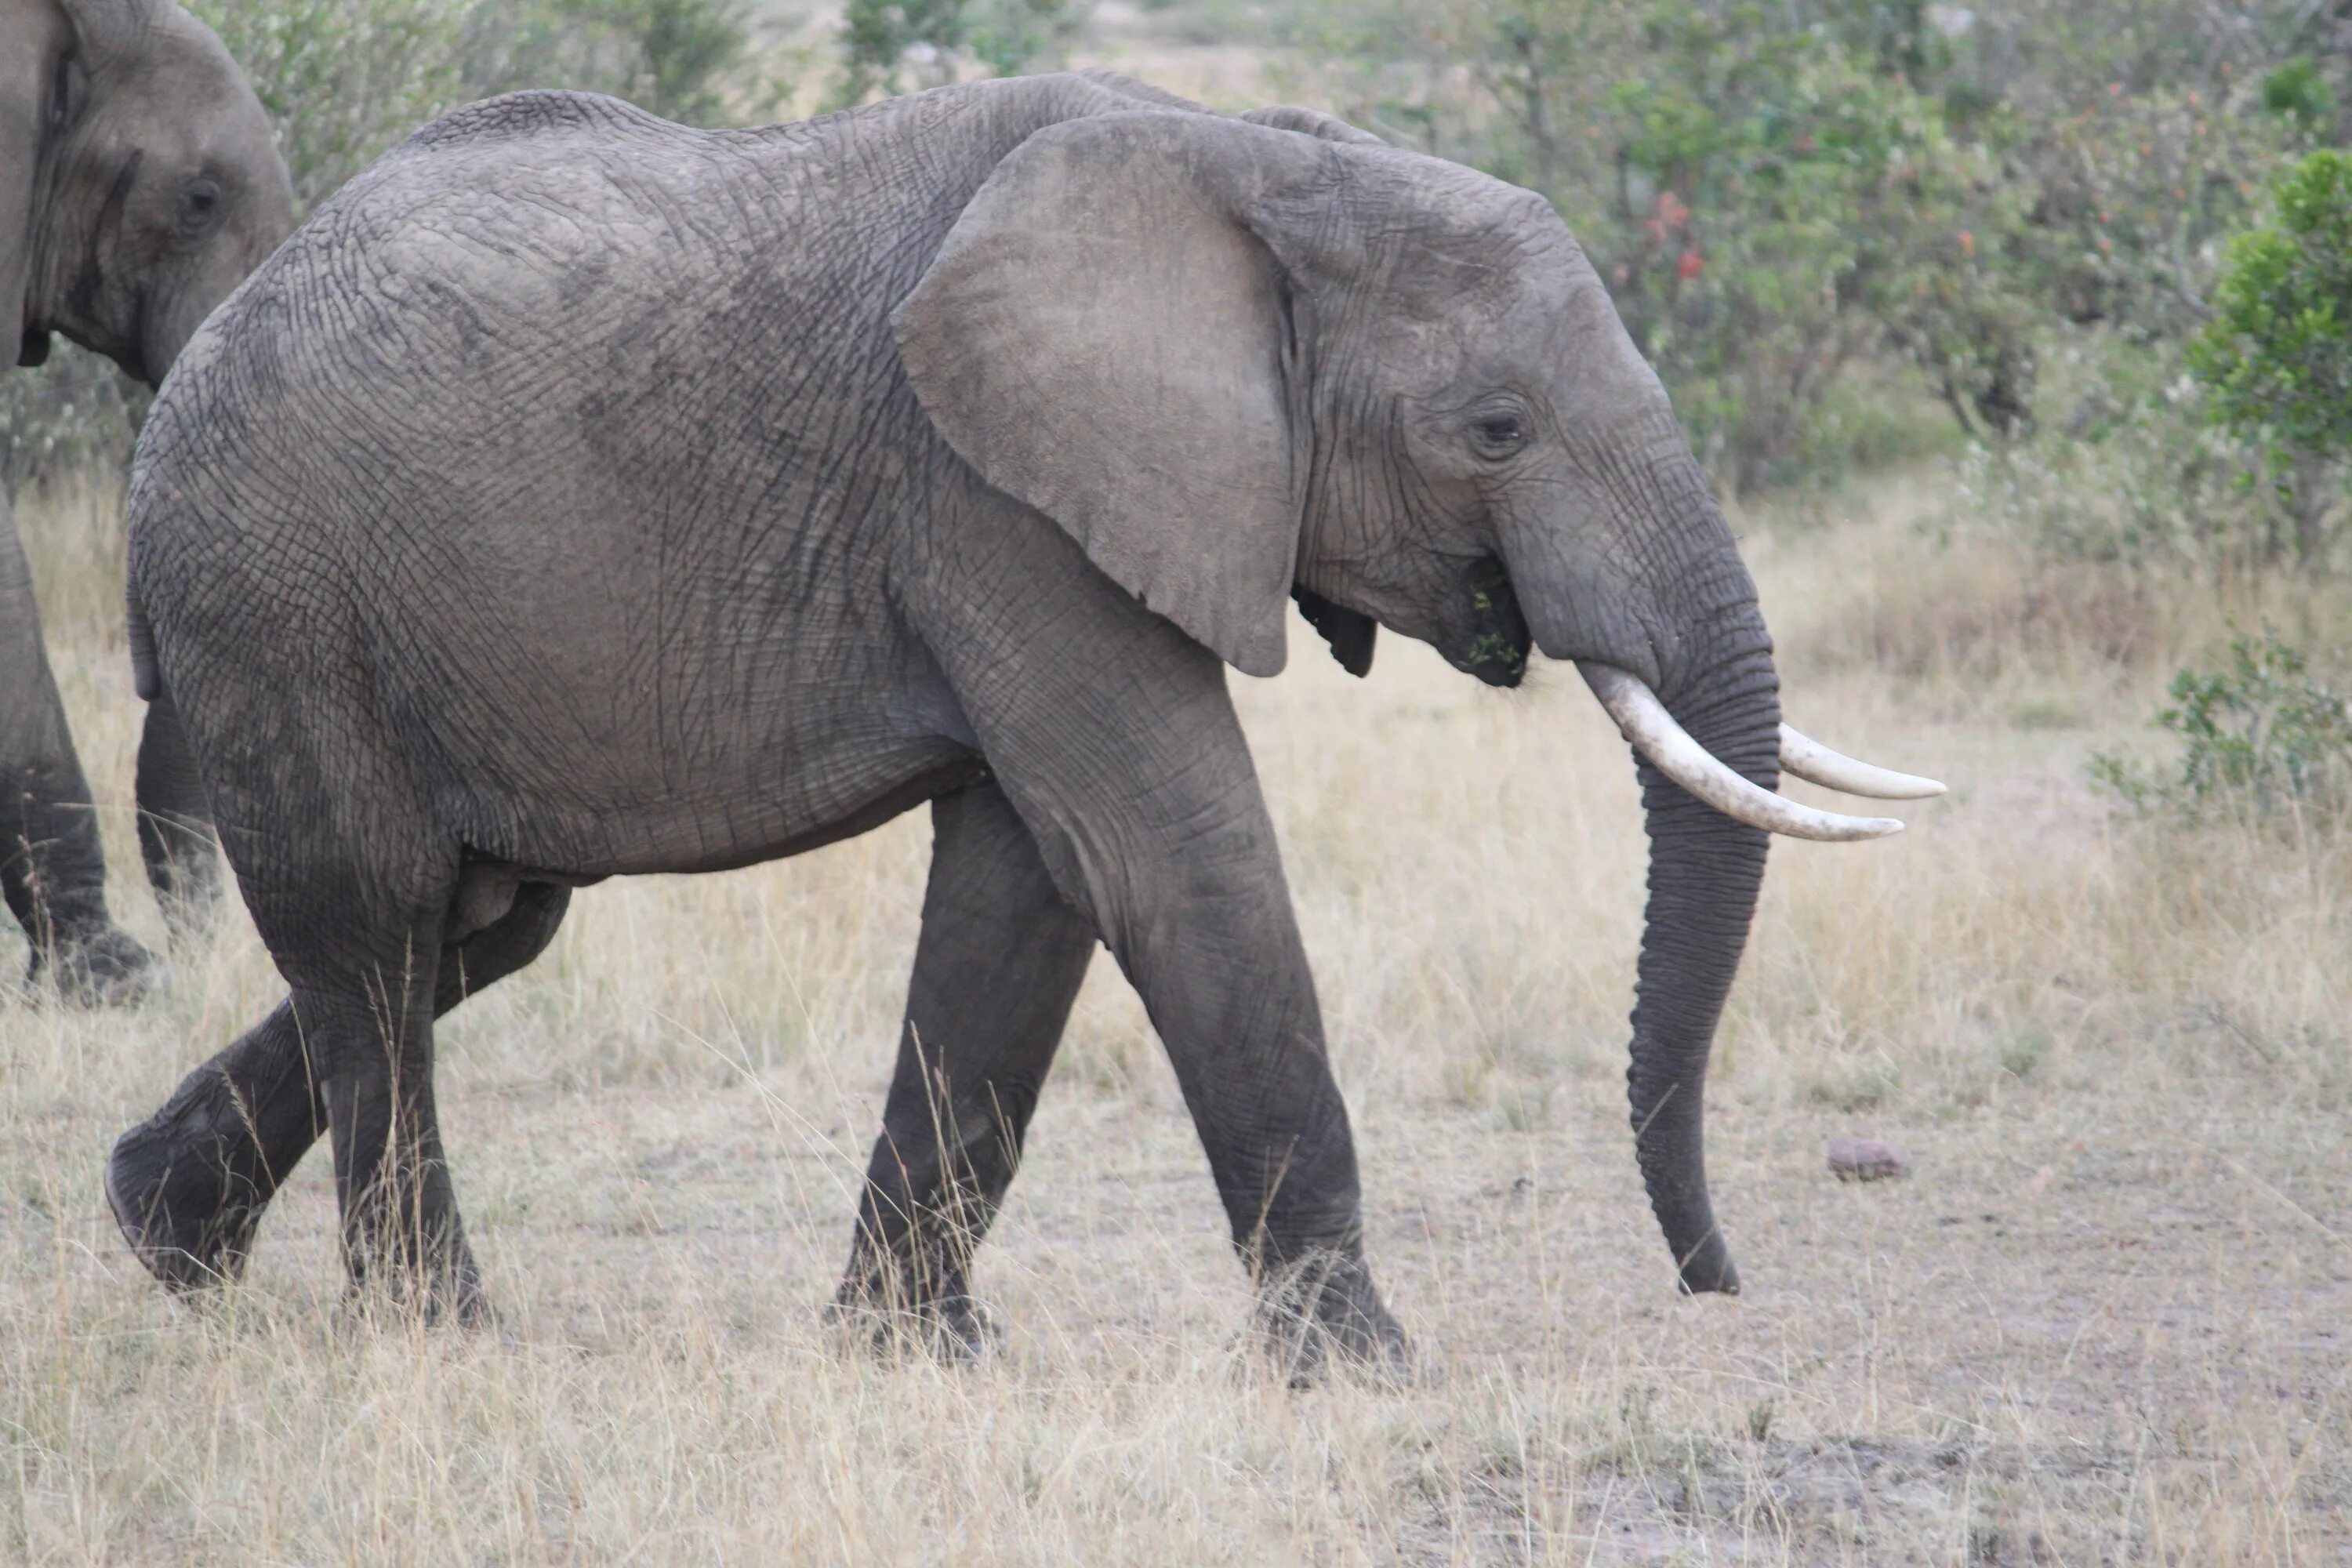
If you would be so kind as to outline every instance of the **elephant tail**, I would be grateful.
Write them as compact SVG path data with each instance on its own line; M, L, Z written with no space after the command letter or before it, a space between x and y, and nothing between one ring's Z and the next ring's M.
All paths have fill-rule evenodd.
M162 678L156 657L153 634L134 580L126 589L129 642L136 692L142 700L152 703L163 691Z

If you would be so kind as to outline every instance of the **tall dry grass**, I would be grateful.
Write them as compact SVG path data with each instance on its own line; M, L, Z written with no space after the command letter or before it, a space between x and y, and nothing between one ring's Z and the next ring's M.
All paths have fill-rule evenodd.
M1339 675L1303 626L1279 681L1234 680L1267 784L1362 1151L1374 1261L1426 1364L1412 1386L1286 1392L1247 1350L1247 1301L1196 1142L1142 1015L1108 963L1092 975L979 1284L1011 1329L1003 1354L972 1370L874 1362L820 1327L889 1061L927 851L921 816L788 865L591 889L542 962L455 1014L442 1031L442 1104L459 1192L502 1315L496 1333L425 1333L344 1310L323 1151L278 1200L247 1283L205 1307L165 1302L121 1247L97 1190L108 1142L278 994L240 916L145 1010L93 1016L0 1000L0 1561L33 1563L2309 1563L2352 1555L2352 1182L2343 983L2352 936L2352 837L2324 822L2195 833L2111 820L2080 780L2087 750L2131 742L2170 662L2219 633L2234 606L2196 584L2073 583L1980 542L1934 547L1899 489L1822 527L1747 527L1799 721L1841 744L1955 783L1902 839L1870 847L1781 846L1710 1087L1716 1191L1750 1289L1741 1300L1678 1300L1630 1158L1621 1071L1643 853L1630 764L1576 680L1545 671L1519 694L1490 694L1391 638L1369 683ZM128 834L134 708L122 673L113 498L91 491L22 507L130 923L160 941ZM1822 1169L1822 1139L1845 1131L1899 1137L1918 1159L1909 1182L1844 1188Z

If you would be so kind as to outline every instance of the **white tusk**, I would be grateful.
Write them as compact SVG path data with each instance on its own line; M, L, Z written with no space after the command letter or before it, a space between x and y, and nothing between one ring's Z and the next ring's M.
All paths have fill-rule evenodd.
M1780 764L1783 772L1826 788L1865 797L1891 799L1921 799L1947 794L1947 786L1938 781L1885 769L1844 756L1783 723L1780 727Z
M1638 678L1616 666L1579 659L1577 667L1631 746L1691 795L1733 818L1768 831L1815 840L1849 841L1879 837L1902 830L1905 825L1896 819L1852 816L1811 808L1755 785L1703 748L1676 722L1655 694Z

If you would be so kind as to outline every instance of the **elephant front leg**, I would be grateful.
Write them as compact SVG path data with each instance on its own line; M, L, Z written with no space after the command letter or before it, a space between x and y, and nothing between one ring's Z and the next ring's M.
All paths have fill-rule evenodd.
M52 973L66 996L81 1002L133 1001L149 988L155 967L152 954L111 921L103 894L104 868L91 795L74 750L45 647L26 561L4 496L0 496L0 895L32 942L31 979Z
M1410 1359L1406 1338L1381 1299L1365 1256L1357 1161L1346 1107L1330 1070L1313 984L1265 815L1254 785L1223 834L1186 845L1152 869L1159 897L1117 923L1110 942L1161 1036L1207 1155L1237 1248L1258 1289L1258 1323L1273 1353L1295 1384L1310 1383L1334 1359L1396 1371Z
M1030 658L1020 668L1032 682L989 690L980 671L964 696L994 770L1065 896L1085 911L1139 992L1169 1055L1208 1157L1238 1250L1260 1289L1262 1323L1294 1377L1310 1378L1329 1357L1395 1366L1407 1355L1403 1335L1378 1296L1364 1254L1357 1164L1348 1115L1327 1058L1318 1007L1268 814L1219 668L1203 650L1162 636L1155 622L1138 641L1091 643L1084 658ZM1074 615L1064 636L1086 629Z
M908 1332L953 1356L985 1351L991 1330L968 1289L969 1264L1016 1169L1024 1135L1095 945L1093 928L1060 897L1030 835L996 785L982 784L935 801L933 858L898 1063L860 1205L851 1256L833 1309L838 1319L871 1324L879 1341Z

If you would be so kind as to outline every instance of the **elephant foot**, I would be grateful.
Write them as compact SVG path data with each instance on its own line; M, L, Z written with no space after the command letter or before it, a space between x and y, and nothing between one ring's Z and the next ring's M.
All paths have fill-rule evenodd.
M115 1220L137 1258L166 1287L177 1293L231 1281L242 1273L256 1226L275 1188L249 1125L220 1076L199 1069L152 1119L123 1133L115 1145L105 1173L105 1192Z
M954 1363L969 1363L982 1360L1001 1348L1004 1335L994 1313L961 1289L919 1294L900 1288L887 1276L877 1273L845 1279L825 1312L826 1321L877 1355L891 1360L922 1357Z
M139 1005L160 988L168 973L159 957L109 921L61 936L54 943L35 945L26 978L27 988L37 990L46 983L53 983L60 998L71 1005L85 1007Z
M167 1288L178 1293L225 1283L240 1277L263 1203L219 1153L173 1137L152 1121L127 1131L116 1144L106 1172L105 1192L115 1220L136 1257Z
M1380 1298L1367 1264L1359 1255L1333 1250L1315 1252L1265 1274L1261 1280L1256 1321L1263 1345L1294 1389L1314 1387L1338 1368L1351 1368L1387 1382L1409 1380L1415 1367L1409 1340Z
M387 1268L369 1277L355 1278L345 1294L345 1309L355 1320L382 1327L404 1326L472 1331L496 1330L499 1322L473 1260L469 1256L428 1267Z

